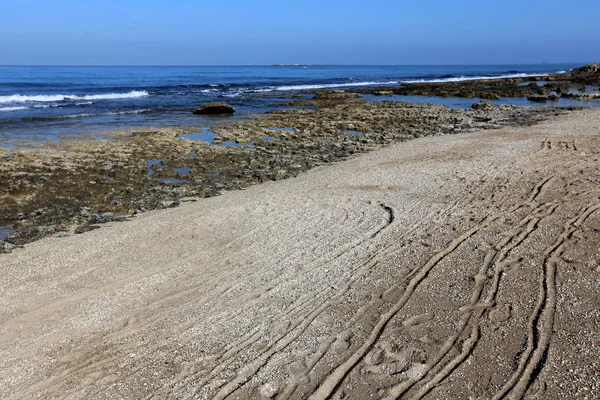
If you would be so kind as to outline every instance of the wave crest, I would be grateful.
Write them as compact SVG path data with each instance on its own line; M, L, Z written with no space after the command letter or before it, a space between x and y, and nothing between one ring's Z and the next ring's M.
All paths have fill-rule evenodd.
M272 88L268 89L264 89L261 91L274 91L272 90L281 91L306 90L321 89L341 87L349 87L366 86L383 85L398 84L398 81L388 81L384 82L349 82L345 83L325 84L310 84L304 85L282 86Z
M19 106L15 106L17 107L6 107L0 108L0 112L6 112L22 110L28 109L30 107Z
M547 73L516 73L512 74L508 74L495 76L457 76L449 78L420 79L406 80L401 81L401 83L435 83L454 82L458 82L474 80L484 80L499 79L516 78L539 77L544 77L550 75Z
M12 103L35 102L53 102L71 100L99 100L122 99L144 97L149 96L148 91L132 91L125 93L116 93L98 94L78 96L79 95L65 95L61 94L51 95L23 95L17 94L5 96L0 96L0 103Z
M129 115L146 113L152 110L147 109L139 109L141 110L123 111L117 112L95 113L90 113L72 114L53 117L48 117L45 119L63 119L78 118L91 117L110 116Z

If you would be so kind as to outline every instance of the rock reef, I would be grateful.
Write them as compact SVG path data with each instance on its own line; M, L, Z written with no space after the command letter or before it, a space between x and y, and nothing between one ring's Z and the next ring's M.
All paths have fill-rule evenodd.
M594 64L589 64L579 68L576 68L563 74L559 74L551 76L551 80L564 80L582 84L589 85L600 86L600 63L596 63Z
M535 101L544 101L553 100L559 96L584 100L598 97L571 95L570 91L584 92L589 88L585 86L600 86L600 64L591 64L575 69L565 73L531 77L498 79L484 79L467 81L453 82L411 83L395 87L371 87L358 90L359 93L383 96L399 95L412 96L416 95L423 96L456 97L463 98L478 98L495 100L501 97L524 98L531 98ZM546 96L545 100L537 96Z
M217 195L224 190L239 189L256 183L293 177L312 167L345 159L353 155L393 143L427 135L450 134L511 125L530 124L566 110L555 108L533 108L495 107L485 104L472 110L451 109L446 106L392 102L367 103L359 99L348 99L323 108L281 110L254 116L251 120L206 128L200 127L155 128L113 133L108 140L95 140L82 137L73 137L56 145L49 145L36 149L14 149L10 156L0 158L0 180L4 183L0 189L0 226L11 232L4 242L3 248L24 244L45 235L64 230L87 231L101 223L122 219L142 211L176 206L181 202Z

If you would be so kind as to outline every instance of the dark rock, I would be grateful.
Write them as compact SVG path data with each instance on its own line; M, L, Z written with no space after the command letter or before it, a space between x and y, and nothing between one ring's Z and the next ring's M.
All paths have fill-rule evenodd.
M313 99L318 100L337 100L354 98L358 98L362 97L357 93L349 92L342 90L333 90L329 91L317 91Z
M20 247L13 244L9 243L5 241L0 241L0 253L7 253L11 252L14 248L18 247Z
M535 102L539 102L541 103L549 101L555 101L559 100L559 96L555 94L551 94L549 95L537 95L529 96L526 98L530 101Z
M13 245L23 245L30 242L40 239L44 237L49 236L61 230L58 226L50 225L42 225L38 226L32 226L19 229L6 240Z
M544 86L545 88L549 90L554 91L559 94L569 93L570 88L574 86L569 83L565 82L550 82ZM586 85L583 85L582 89L584 89Z
M589 64L579 68L576 68L570 71L563 74L559 74L551 76L550 79L555 80L565 80L577 83L592 85L600 85L600 63L596 63L594 64Z
M545 102L548 100L547 96L535 95L531 96L529 96L526 98L530 101L535 102Z
M193 111L194 114L199 115L227 115L235 113L235 108L232 106L225 103L217 102L213 102L202 105Z
M390 90L381 90L377 91L373 91L372 94L378 96L392 96L394 93L394 91Z
M520 81L496 79L498 80L478 80L459 82L415 83L407 84L400 87L370 88L360 89L360 93L366 93L378 95L389 95L390 91L393 95L405 95L410 96L414 95L425 96L456 97L467 98L481 98L491 100L496 100L502 97L524 97L538 93L546 93L546 89L542 87L525 85L526 86L519 86Z
M86 222L80 225L76 228L74 232L75 234L79 234L100 228L100 226L91 224Z
M485 110L485 111L489 110L493 110L496 106L494 104L486 100L482 100L478 102L473 104L472 104L471 108L474 110Z
M583 101L588 100L600 99L600 92L592 92L586 93L576 92L574 93L562 93L561 97Z
M600 74L600 63L597 63L593 64L588 64L582 67L574 69L571 72L574 74Z
M103 223L114 222L123 220L123 217L119 215L115 215L114 213L110 212L107 212L103 213L97 213L93 214L88 217L89 218L87 222L91 224L99 224Z

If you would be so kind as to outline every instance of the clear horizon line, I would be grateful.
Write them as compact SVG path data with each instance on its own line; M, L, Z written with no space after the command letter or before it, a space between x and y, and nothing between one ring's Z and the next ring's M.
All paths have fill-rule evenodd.
M363 67L378 66L383 67L387 66L392 67L437 67L460 66L521 66L577 64L586 65L592 62L563 62L517 63L497 63L487 64L483 63L465 64L367 64L333 64L323 63L317 64L295 63L290 64L286 63L268 64L174 64L170 65L134 64L0 64L0 67L157 67L155 68L164 67L289 67L293 68L297 66L311 66L318 67L322 66L341 67Z

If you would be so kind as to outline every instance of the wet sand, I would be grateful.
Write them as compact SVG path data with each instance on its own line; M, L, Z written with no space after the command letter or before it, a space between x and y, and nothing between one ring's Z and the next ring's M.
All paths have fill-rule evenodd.
M147 399L255 399L320 399L411 398L538 399L593 398L598 393L599 323L600 135L600 110L588 109L556 117L538 125L422 138L396 144L329 166L316 168L295 178L258 185L165 210L153 211L79 235L62 233L0 255L0 398Z

